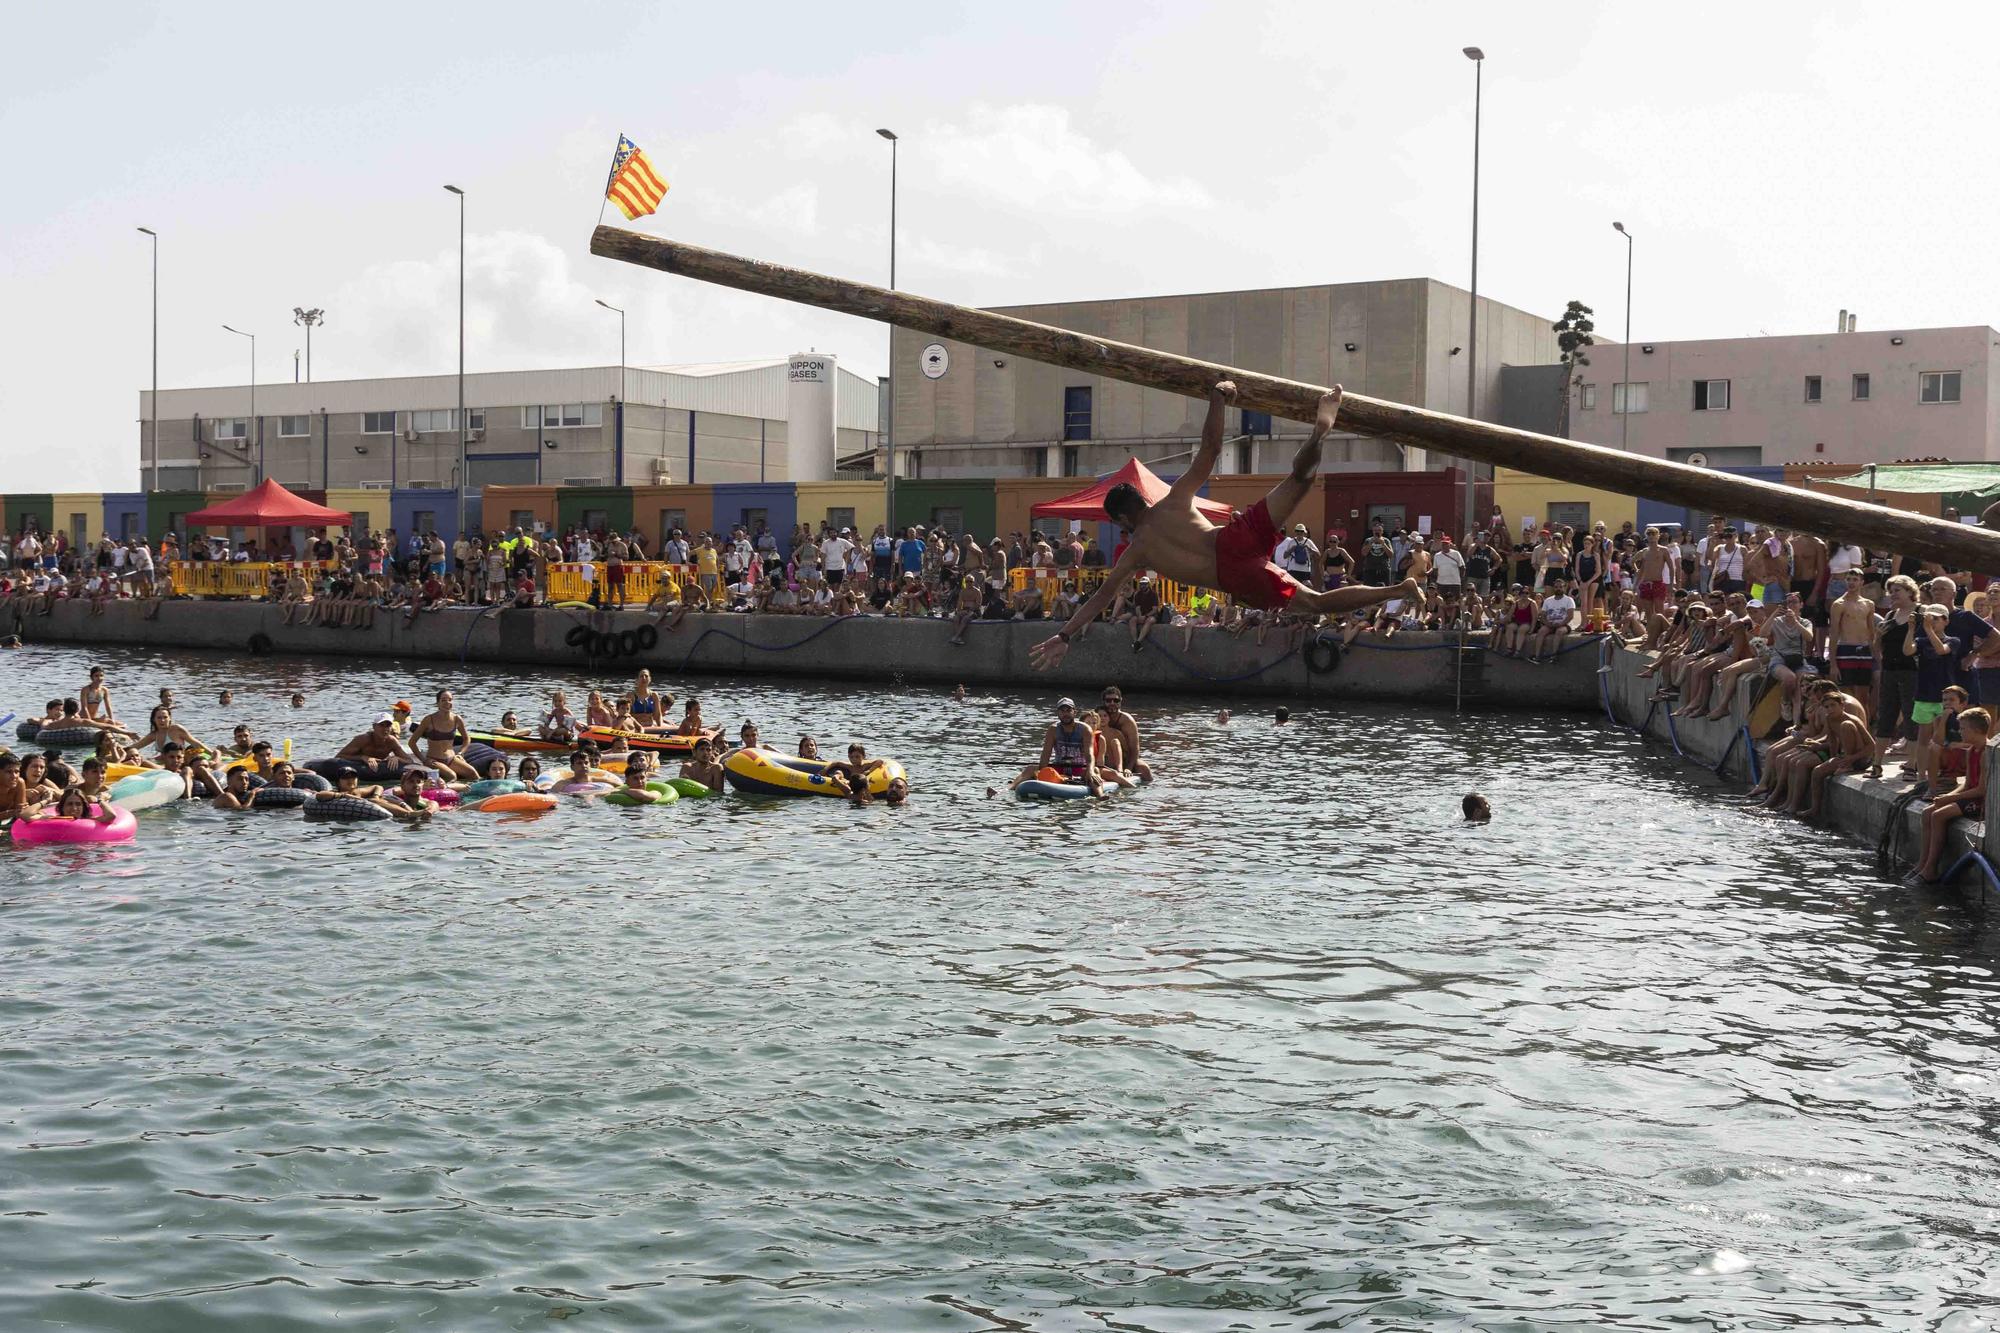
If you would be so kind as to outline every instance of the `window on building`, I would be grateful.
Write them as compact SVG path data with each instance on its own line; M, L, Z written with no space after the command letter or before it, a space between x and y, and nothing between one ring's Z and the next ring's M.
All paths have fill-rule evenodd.
M931 511L932 526L954 535L965 532L963 508L954 507L934 507Z
M1590 510L1588 502L1551 502L1546 505L1545 521L1551 528L1568 527L1579 533L1588 532L1590 523Z
M660 516L661 529L660 538L662 547L676 530L687 531L687 515L685 509L662 509Z
M843 528L854 528L856 519L856 510L852 507L828 507L827 512L827 522L836 532Z
M1049 450L1044 447L1034 447L1029 450L1029 475L1039 478L1045 478L1049 475L1048 471L1049 463Z
M396 427L396 412L365 412L362 417L362 434L394 434Z
M1073 386L1064 388L1064 440L1087 440L1092 438L1092 389L1088 386Z
M1809 404L1815 404L1822 401L1822 377L1815 375L1805 377L1804 386L1804 401Z
M411 412L411 429L420 433L456 433L455 408ZM468 421L479 421L483 414L468 412Z
M1852 376L1852 398L1857 401L1864 401L1870 398L1870 376L1865 373L1857 373Z
M481 431L485 430L485 410L476 408L467 409L468 430Z
M1233 471L1238 474L1248 474L1253 471L1254 451L1254 442L1247 440L1237 442L1234 448L1234 456Z
M286 415L279 418L279 436L284 437L305 437L311 434L311 419L309 415Z
M1580 400L1579 409L1585 411L1596 411L1597 386L1593 383L1587 383L1580 386L1579 398Z
M421 534L428 535L436 531L436 511L417 510L412 512L410 523L412 530Z
M510 512L510 527L520 529L525 533L533 530L535 522L535 513L531 510L515 510Z
M768 526L768 509L746 507L741 510L741 525L746 533L755 534L759 526Z
M604 532L608 530L609 511L604 509L584 509L581 514L581 523L585 530L593 533Z
M1649 383L1643 382L1614 384L1613 403L1612 410L1614 414L1640 414L1648 411Z
M1241 413L1241 433L1254 436L1271 436L1273 432L1271 415L1267 412L1246 410Z
M248 420L243 418L218 418L211 421L212 440L248 439Z
M1961 371L1945 372L1923 372L1920 376L1920 402L1925 403L1955 403L1960 401Z
M1080 448L1076 446L1063 446L1061 456L1061 475L1065 477L1074 477L1079 475L1080 463Z
M596 427L601 425L602 404L594 403L574 403L544 406L541 410L541 427L546 428L575 427Z
M1724 411L1730 408L1730 380L1698 380L1693 382L1693 411Z

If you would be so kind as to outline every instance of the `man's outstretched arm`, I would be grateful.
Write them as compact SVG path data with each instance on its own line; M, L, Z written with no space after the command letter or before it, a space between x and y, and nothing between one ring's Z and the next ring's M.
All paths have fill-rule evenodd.
M1030 649L1031 663L1036 669L1048 669L1060 662L1075 634L1095 620L1112 601L1120 588L1139 566L1141 559L1139 542L1135 539L1108 572L1098 588L1054 636L1035 645Z
M1170 489L1169 499L1188 499L1208 481L1218 462L1222 445L1226 407L1236 399L1237 389L1233 381L1225 380L1218 382L1210 392L1208 413L1204 424L1201 443L1186 470Z

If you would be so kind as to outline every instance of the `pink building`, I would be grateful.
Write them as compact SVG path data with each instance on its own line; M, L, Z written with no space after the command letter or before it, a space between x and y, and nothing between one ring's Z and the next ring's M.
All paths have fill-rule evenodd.
M1571 437L1651 456L1715 467L1764 466L1812 462L1863 463L1927 457L1967 462L2000 460L2000 334L1990 327L1972 326L1632 344L1630 349L1631 413L1626 414L1625 347L1600 342L1571 386ZM1842 311L1841 323L1852 331L1856 321Z

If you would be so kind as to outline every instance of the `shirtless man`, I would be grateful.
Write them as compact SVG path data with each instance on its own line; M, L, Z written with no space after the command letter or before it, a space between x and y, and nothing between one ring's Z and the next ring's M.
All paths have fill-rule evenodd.
M1648 527L1645 532L1645 544L1636 557L1639 597L1648 627L1648 643L1656 643L1668 624L1666 609L1671 600L1674 576L1677 571L1668 549L1660 544L1660 534L1658 528Z
M1152 782L1153 773L1150 767L1141 757L1140 735L1135 718L1122 710L1122 689L1114 685L1105 688L1101 697L1102 705L1100 712L1108 727L1117 737L1124 768L1138 775L1142 782Z
M1788 577L1789 564L1781 538L1769 529L1759 525L1745 554L1745 575L1750 585L1750 595L1753 600L1762 599L1767 607L1778 605L1783 600L1775 591Z
M336 757L354 764L371 774L394 774L406 765L418 765L417 758L395 738L393 731L394 719L386 713L377 718L369 730L351 739L338 753Z
M1066 697L1057 704L1057 721L1046 728L1039 761L1021 771L1011 785L1017 788L1023 783L1038 779L1041 770L1047 768L1056 770L1066 782L1082 782L1095 797L1103 795L1103 782L1095 762L1094 731L1087 723L1079 719L1074 701Z
M724 786L725 776L723 768L714 758L714 743L710 738L704 737L695 743L689 756L680 764L678 777L701 783L712 791L721 792ZM746 725L747 737L744 744L748 748L755 748L756 728Z
M1099 587L1055 636L1034 646L1029 656L1036 669L1051 669L1061 661L1072 639L1108 606L1126 581L1142 569L1151 569L1175 581L1227 592L1239 603L1268 610L1291 609L1314 614L1344 615L1357 608L1418 594L1421 586L1412 579L1390 589L1355 585L1320 592L1303 586L1271 561L1281 525L1301 503L1317 475L1325 435L1333 428L1341 398L1339 386L1322 396L1310 438L1295 457L1290 474L1249 511L1220 528L1201 516L1194 505L1197 492L1208 480L1220 456L1226 406L1236 398L1236 385L1225 379L1212 389L1202 442L1189 467L1159 504L1149 506L1136 489L1126 483L1112 488L1105 498L1106 514L1130 533L1129 545Z
M1804 619L1814 627L1814 636L1809 648L1815 655L1823 651L1829 624L1826 602L1834 593L1830 586L1826 590L1820 587L1822 574L1826 571L1830 553L1827 543L1810 533L1800 532L1791 535L1792 575L1790 589L1802 596Z
M1843 574L1844 592L1826 608L1827 634L1832 646L1831 663L1835 680L1843 690L1857 698L1865 709L1872 709L1876 658L1875 605L1862 594L1866 570L1856 565Z

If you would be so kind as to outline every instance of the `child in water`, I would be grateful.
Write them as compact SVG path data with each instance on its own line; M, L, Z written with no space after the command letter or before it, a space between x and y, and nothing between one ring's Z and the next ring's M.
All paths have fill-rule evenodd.
M1490 805L1483 795L1476 793L1470 793L1463 796L1462 807L1464 819L1469 823L1483 824L1489 822L1491 817Z

